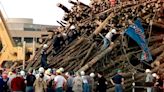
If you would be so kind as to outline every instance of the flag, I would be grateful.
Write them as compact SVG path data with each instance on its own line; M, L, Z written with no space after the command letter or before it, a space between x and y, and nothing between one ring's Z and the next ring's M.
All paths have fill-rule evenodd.
M148 45L146 41L144 33L144 29L142 25L140 20L138 19L136 20L135 20L134 24L129 26L125 32L128 36L130 36L133 40L137 42L137 44L141 47L142 51L141 56L141 60L150 61L152 60L152 57L148 47Z

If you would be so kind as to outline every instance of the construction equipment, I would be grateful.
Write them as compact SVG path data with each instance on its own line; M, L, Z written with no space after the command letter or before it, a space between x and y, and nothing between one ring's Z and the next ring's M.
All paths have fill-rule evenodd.
M5 20L1 11L0 12L0 38L2 46L1 46L2 48L0 52L0 63L1 67L9 68L14 65L17 65L12 63L14 62L18 63L19 62L15 62L17 61L21 62L24 61L25 57L25 49L22 49L24 48L20 46L16 46L11 36L10 35L9 30L8 32L8 28L6 24Z

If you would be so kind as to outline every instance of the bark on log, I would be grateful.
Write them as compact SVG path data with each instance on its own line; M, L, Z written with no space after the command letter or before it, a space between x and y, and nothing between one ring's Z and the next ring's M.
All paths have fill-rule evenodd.
M111 52L113 48L114 48L119 44L117 43L115 44L110 47L109 47L104 51L95 57L89 62L79 69L79 71L85 71L91 67L105 55L110 52Z
M156 67L161 65L160 64L164 61L164 50L163 53L159 55L151 65L152 67Z

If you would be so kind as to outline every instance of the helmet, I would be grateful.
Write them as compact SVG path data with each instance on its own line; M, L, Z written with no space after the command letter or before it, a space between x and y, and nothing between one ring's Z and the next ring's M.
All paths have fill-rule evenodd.
M112 29L111 32L116 34L116 29Z
M51 72L48 68L45 72L45 74L50 75L51 73Z
M152 74L153 77L157 77L157 74L155 73Z
M95 74L94 73L90 73L90 77L95 77Z
M20 71L20 75L23 76L25 76L25 71Z
M58 69L63 73L64 72L64 68L62 67Z
M149 73L152 71L150 69L145 69L147 70L144 72Z
M49 45L45 44L44 43L43 48L47 48L48 46Z
M56 69L56 73L59 73L60 75L61 72L59 68L57 71Z
M86 72L82 71L80 72L81 76L84 76L86 74L84 73Z
M39 73L44 73L44 68L42 67L39 68Z

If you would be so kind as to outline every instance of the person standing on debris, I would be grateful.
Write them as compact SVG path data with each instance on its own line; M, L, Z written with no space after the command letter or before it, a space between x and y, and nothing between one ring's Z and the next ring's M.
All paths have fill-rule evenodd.
M13 78L13 80L11 82L11 86L12 92L24 92L25 90L25 79L24 81L25 72L23 71L19 71L21 72L17 74L17 77Z
M63 92L66 85L66 80L61 74L63 73L58 69L56 72L57 75L55 76L54 83L55 92Z
M44 43L43 48L41 52L41 65L43 68L47 68L47 52L46 52L48 47L46 43L45 45Z
M103 74L103 72L99 72L97 73L98 77L98 81L97 85L96 92L106 92L108 82L107 81L104 77Z
M26 92L34 92L33 84L34 84L36 77L31 73L33 72L32 68L30 68L27 75L26 80Z
M112 42L112 39L113 35L117 34L116 30L114 29L112 29L112 30L108 32L105 36L105 37L101 34L99 32L99 34L103 39L103 43L104 41L103 45L103 49L105 49L111 45L111 44L115 44Z
M145 80L147 88L147 92L153 92L153 88L152 87L154 86L153 79L154 79L151 73L151 70L150 69L146 69L145 73L146 71L146 80Z
M76 76L73 81L73 89L72 87L73 91L74 92L83 92L83 81L81 77L80 78L80 73L78 72L77 71Z
M122 87L124 84L124 79L122 75L122 71L120 70L118 70L116 75L111 79L110 78L111 83L115 86L115 92L123 92L123 87Z

